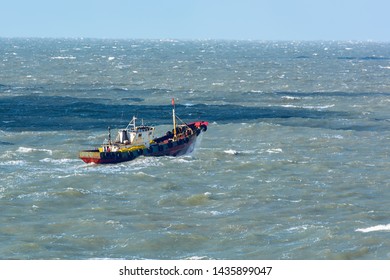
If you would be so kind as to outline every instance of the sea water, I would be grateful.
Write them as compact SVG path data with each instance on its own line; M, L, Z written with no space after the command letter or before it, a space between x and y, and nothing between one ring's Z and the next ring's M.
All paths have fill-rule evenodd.
M386 259L390 258L390 121L390 44L375 42L299 42L132 40L53 39L2 39L0 45L0 259ZM176 112L183 121L205 120L210 123L207 132L202 134L193 153L182 157L138 158L134 161L111 165L87 165L78 158L78 151L99 146L108 136L108 129L124 128L134 114L147 125L155 125L158 135L172 129L171 98L176 99Z

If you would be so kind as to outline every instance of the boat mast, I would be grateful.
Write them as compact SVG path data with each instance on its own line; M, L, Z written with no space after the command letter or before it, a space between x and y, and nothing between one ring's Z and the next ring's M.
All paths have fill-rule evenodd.
M176 122L175 109L175 105L174 98L172 98L173 114L173 127L174 139L176 139Z
M126 128L127 131L132 125L133 132L134 131L136 130L136 121L137 119L134 115L131 121L130 121Z

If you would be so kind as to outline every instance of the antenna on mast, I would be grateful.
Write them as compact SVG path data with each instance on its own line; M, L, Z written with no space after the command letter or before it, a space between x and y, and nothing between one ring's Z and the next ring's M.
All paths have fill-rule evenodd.
M174 98L172 98L173 114L173 128L174 138L175 140L177 136L176 129L176 123L175 108L175 103Z

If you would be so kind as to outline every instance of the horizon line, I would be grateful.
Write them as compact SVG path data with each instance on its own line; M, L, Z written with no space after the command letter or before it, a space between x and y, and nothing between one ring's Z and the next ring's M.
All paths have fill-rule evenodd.
M28 39L33 40L37 39L58 40L94 40L117 41L149 41L172 42L178 42L201 41L220 41L243 42L346 42L355 43L359 42L372 43L390 43L390 41L383 40L365 39L240 39L212 38L163 38L165 37L157 38L126 38L104 37L89 37L79 36L75 37L69 36L60 36L56 37L48 36L2 36L0 34L0 39Z

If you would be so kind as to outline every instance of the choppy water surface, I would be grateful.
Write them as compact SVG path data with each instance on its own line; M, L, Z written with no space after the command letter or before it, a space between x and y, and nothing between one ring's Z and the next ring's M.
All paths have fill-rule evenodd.
M0 39L0 224L0 255L2 259L79 259L102 258L148 259L388 259L390 255L390 178L389 174L390 44L366 42L245 42L223 41L142 41L25 39ZM185 121L201 119L211 122L208 131L202 136L195 152L185 157L141 158L131 162L113 165L87 165L77 158L78 150L98 146L106 137L107 127L124 127L133 115L143 118L145 123L157 126L157 135L170 129L172 96L176 98L178 115Z

